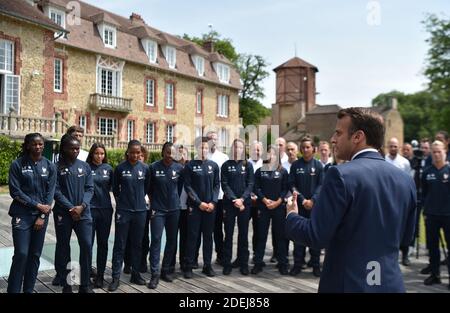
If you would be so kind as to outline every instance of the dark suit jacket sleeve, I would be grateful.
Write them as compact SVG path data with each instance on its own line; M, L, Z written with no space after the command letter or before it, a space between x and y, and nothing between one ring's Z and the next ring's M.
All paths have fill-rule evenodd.
M328 172L320 195L317 200L316 206L311 215L311 219L304 218L294 213L288 215L286 223L286 234L288 238L303 245L309 246L317 249L327 247L345 213L347 206L347 192L344 181L336 167L331 167Z
M414 185L412 185L410 196L410 202L408 208L407 217L406 222L405 229L401 243L401 246L405 247L410 245L413 239L415 231L416 221L417 208L416 201L416 189Z
M311 199L312 199L314 203L316 202L321 191L323 182L324 180L324 171L323 167L319 162L317 168L318 179L316 187L313 195Z

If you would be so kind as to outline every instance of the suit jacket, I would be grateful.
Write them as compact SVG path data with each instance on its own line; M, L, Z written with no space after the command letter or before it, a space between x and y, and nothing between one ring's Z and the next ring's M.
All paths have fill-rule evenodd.
M326 248L326 253L318 292L405 292L402 276L398 263L398 252L401 245L409 245L414 235L416 207L416 189L413 179L404 172L385 161L379 153L368 151L360 154L352 161L338 166L330 167L326 175L321 192L312 210L311 219L306 219L294 213L287 215L286 230L288 238L314 248Z

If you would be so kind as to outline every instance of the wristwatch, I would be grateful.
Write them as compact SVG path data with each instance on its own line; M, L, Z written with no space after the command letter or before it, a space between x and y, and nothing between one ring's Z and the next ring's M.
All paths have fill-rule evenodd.
M41 212L40 217L41 219L45 219L46 218L46 214L42 213Z

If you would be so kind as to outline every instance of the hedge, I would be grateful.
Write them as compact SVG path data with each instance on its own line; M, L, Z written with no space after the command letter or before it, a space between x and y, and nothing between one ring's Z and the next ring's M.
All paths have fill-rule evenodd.
M0 135L0 185L4 185L8 184L8 179L9 169L11 164L19 155L21 151L21 142L13 141L4 135Z

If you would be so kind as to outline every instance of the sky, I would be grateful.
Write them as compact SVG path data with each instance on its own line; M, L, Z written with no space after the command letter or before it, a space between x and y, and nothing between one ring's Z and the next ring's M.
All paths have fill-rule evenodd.
M411 93L425 89L427 81L423 74L429 45L424 41L429 37L422 23L428 12L448 17L450 13L450 1L446 0L326 0L232 0L224 1L210 0L206 1L192 0L83 0L86 2L117 14L128 17L134 12L140 14L148 25L175 35L186 34L200 36L210 30L209 25L225 38L230 38L239 53L261 55L269 64L268 70L271 75L263 81L265 96L261 103L270 108L275 99L275 77L273 69L296 55L317 67L319 71L316 75L316 86L318 94L315 101L319 104L338 104L343 107L371 105L371 100L381 93L397 90L407 93Z

